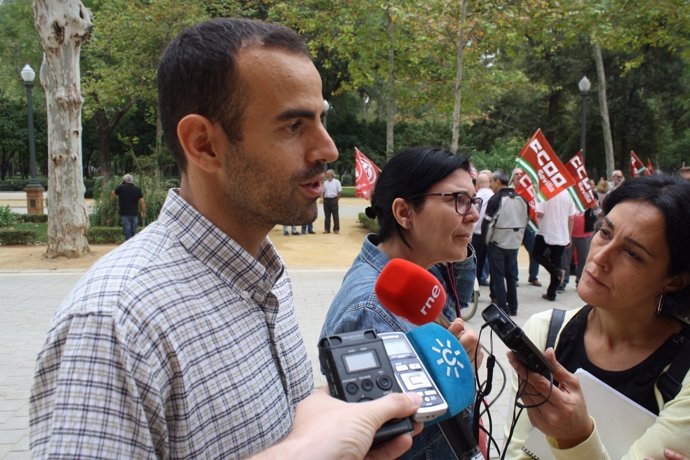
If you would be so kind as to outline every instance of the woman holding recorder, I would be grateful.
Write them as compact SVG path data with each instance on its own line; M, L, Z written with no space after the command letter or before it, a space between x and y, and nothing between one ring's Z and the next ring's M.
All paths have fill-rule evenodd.
M558 387L534 372L528 372L510 352L509 359L517 374L513 379L513 393L519 388L522 401L529 408L519 417L505 458L529 458L521 449L533 426L543 432L557 459L608 458L607 440L599 437L596 424L612 422L595 420L589 415L575 370L581 367L658 416L654 424L629 447L624 459L679 459L690 455L690 374L685 366L677 366L690 351L690 182L671 176L649 176L628 180L609 194L604 202L601 225L592 238L590 250L578 287L578 294L587 305L567 312L557 338L555 350L549 348L545 354L554 367L553 377ZM552 311L546 311L533 316L524 324L524 331L540 349L544 349ZM673 362L676 369L684 369L677 387L668 392L666 371Z

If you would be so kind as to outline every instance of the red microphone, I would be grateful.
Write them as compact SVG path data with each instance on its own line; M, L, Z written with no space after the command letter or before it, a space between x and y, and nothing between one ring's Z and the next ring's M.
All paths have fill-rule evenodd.
M391 260L383 269L375 285L375 292L382 305L389 311L403 318L416 325L421 325L435 321L440 318L446 321L441 321L442 325L447 328L449 324L448 320L441 314L446 301L446 294L444 289L437 278L424 268L404 259L397 258Z

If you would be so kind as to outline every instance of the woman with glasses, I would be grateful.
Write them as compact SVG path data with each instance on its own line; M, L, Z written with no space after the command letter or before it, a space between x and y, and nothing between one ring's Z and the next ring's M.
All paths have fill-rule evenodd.
M443 314L453 322L449 329L460 341L473 360L478 346L477 333L465 329L459 313L456 277L453 272L462 263L472 256L470 243L475 223L478 219L482 200L476 197L470 171L469 159L440 148L414 147L400 152L390 160L379 175L367 215L378 220L380 228L379 233L367 235L360 253L355 259L329 309L320 337L346 332L375 328L376 332L410 331L415 325L384 309L373 290L382 268L393 258L402 258L430 270L441 280L448 295ZM431 426L415 437L413 447L403 458L413 458L425 451L426 458L443 459L455 459L454 455L437 427Z

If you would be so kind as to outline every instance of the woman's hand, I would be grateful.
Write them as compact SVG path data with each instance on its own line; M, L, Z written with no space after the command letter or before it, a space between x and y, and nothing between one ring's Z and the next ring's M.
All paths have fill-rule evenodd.
M577 377L566 370L556 359L553 349L549 348L544 354L553 367L553 380L559 382L557 386L541 375L527 370L512 351L508 353L509 362L517 372L519 379L519 395L524 403L528 408L528 414L531 424L547 435L557 440L559 448L564 449L573 447L585 441L592 433L594 429L593 419L588 414L584 396Z
M684 455L674 451L670 449L665 449L664 452L664 460L689 460L688 457L684 456ZM656 460L651 457L648 457L644 460Z
M483 361L484 354L479 342L478 336L475 331L471 329L465 329L464 322L461 318L456 318L448 327L448 331L457 338L467 353L472 363L477 370L480 367Z

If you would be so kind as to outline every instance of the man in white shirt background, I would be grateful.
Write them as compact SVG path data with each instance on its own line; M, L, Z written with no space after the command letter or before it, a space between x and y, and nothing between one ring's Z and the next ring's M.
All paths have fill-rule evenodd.
M563 279L565 272L561 266L561 262L564 249L571 244L574 216L577 210L573 201L567 192L563 191L546 202L537 203L536 208L539 225L534 245L533 254L537 260L550 274L550 281L546 294L542 295L545 300L555 301L557 289ZM546 250L549 250L548 256Z
M323 204L325 224L325 232L326 234L330 233L331 225L331 215L333 220L333 233L338 234L340 229L339 220L339 213L338 202L342 192L342 187L340 181L334 177L334 171L330 169L326 171L326 179L323 183Z

